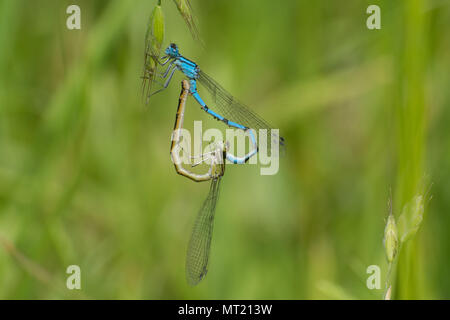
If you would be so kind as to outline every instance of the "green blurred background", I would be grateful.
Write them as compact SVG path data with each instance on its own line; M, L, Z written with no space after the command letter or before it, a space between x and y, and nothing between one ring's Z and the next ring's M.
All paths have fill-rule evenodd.
M185 282L184 264L187 243L195 216L208 191L208 183L196 184L176 174L168 152L182 76L178 73L168 90L152 98L149 107L142 104L141 85L145 31L156 0L38 1L0 0L0 299L80 299L382 299L387 271L383 239L389 191L392 187L395 218L411 197L432 184L422 224L408 249L400 251L398 266L393 272L393 298L449 298L450 226L450 131L447 126L450 120L450 40L448 31L450 1L412 1L192 0L204 46L193 40L173 1L162 0L166 29L166 45L174 40L184 55L194 60L225 87L280 129L288 144L276 176L260 176L258 166L228 166L217 209L209 272L205 280L192 289ZM69 32L66 27L66 7L77 3L82 9L82 30ZM65 286L67 266L74 264L81 266L82 290L68 291ZM371 4L380 5L382 30L368 30L366 9ZM381 289L369 290L366 286L368 265L381 266ZM200 119L212 124L193 102L188 103L186 124Z

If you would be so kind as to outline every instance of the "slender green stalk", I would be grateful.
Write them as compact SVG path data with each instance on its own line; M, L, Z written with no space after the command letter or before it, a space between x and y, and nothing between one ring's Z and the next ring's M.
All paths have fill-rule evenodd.
M403 208L405 221L411 222L413 210L405 210L419 192L424 172L423 163L425 148L424 140L425 136L425 93L424 89L425 69L426 28L427 24L424 16L426 5L425 0L412 0L403 2L403 41L400 53L398 57L399 66L398 73L398 98L396 108L397 142L398 149L397 160L397 199L398 209ZM424 276L419 272L420 246L418 237L414 237L402 244L402 251L399 256L395 291L397 299L412 299L423 298L422 292ZM406 230L411 226L408 222Z

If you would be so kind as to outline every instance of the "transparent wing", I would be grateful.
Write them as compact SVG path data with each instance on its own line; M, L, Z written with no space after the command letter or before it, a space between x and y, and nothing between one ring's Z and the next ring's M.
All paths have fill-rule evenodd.
M266 121L259 116L248 107L240 102L235 98L213 79L202 71L200 69L198 80L209 92L221 115L230 120L245 126L256 130L261 129L272 129L273 127ZM283 137L272 134L279 141L280 147L285 145Z
M204 202L200 211L197 216L188 246L186 262L186 275L188 284L192 286L196 285L206 276L207 272L212 235L213 229L215 210L219 192L221 177L212 180L208 196Z

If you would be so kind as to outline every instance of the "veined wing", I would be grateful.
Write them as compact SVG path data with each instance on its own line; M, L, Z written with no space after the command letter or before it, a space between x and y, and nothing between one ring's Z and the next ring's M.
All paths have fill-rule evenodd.
M198 80L210 93L214 102L218 108L219 113L226 118L245 126L256 130L261 129L272 129L273 127L248 107L236 99L212 78L200 70ZM284 138L280 136L276 135L279 141L280 146L284 146Z
M206 276L207 272L214 221L215 210L219 193L221 177L212 180L209 193L203 204L201 209L197 216L188 246L186 261L186 277L189 285L194 286L197 284Z

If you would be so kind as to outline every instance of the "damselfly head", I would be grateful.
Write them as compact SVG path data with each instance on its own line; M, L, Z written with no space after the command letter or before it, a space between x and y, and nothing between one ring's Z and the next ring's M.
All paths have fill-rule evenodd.
M173 58L177 58L180 54L179 55L179 50L177 45L173 43L171 43L167 49L166 48L165 53L169 56Z

